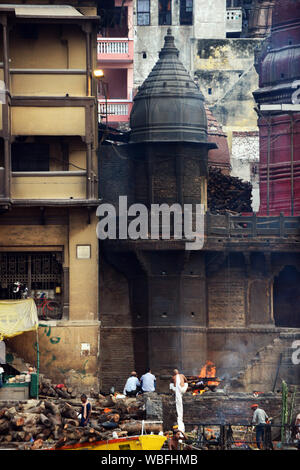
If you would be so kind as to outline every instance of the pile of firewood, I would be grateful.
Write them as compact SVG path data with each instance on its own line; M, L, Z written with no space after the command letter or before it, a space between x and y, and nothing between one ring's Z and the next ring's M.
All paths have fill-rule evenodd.
M252 212L251 202L252 192L252 186L250 182L244 181L239 178L228 175L222 173L220 169L211 167L209 171L207 194L208 202L208 207L211 213L222 214L228 211L233 213Z
M71 399L76 398L77 395L75 390L71 387L68 387L63 384L61 384L53 385L50 379L47 379L43 378L40 383L39 388L39 396L57 398L59 397L68 399L73 398Z
M19 449L24 449L54 448L86 442L91 442L110 439L114 436L122 437L141 433L143 427L146 433L152 432L157 433L162 431L162 424L143 422L145 415L145 407L143 397L131 398L117 398L112 395L106 397L99 394L96 399L90 399L92 406L92 412L90 422L87 427L79 427L80 421L78 415L81 410L81 402L68 400L61 398L52 398L19 402L13 406L8 402L0 408L0 447L5 447L9 444L15 443Z

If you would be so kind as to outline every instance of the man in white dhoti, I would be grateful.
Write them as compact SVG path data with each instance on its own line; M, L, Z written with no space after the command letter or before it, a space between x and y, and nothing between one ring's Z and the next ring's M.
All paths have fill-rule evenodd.
M183 408L182 395L186 392L188 387L188 383L186 377L182 374L180 374L178 370L174 368L174 375L172 378L172 382L170 385L170 389L174 391L175 393L175 401L176 405L177 419L178 429L183 432L185 432L185 428L183 420Z

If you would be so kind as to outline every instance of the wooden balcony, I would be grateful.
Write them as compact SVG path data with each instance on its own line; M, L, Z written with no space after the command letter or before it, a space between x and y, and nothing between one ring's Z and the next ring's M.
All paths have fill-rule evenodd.
M28 199L40 200L41 199L77 199L81 200L86 198L86 172L76 171L63 171L59 172L12 172L12 183L11 196L13 200Z

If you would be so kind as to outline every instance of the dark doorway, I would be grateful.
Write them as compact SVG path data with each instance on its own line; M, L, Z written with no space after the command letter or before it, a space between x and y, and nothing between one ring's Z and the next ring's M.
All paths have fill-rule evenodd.
M274 304L274 313L275 325L279 327L300 328L300 274L294 266L286 266L274 280L273 294Z

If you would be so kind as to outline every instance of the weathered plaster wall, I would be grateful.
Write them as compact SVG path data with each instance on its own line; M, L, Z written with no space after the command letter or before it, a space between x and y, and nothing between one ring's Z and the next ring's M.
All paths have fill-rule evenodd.
M52 379L54 383L64 383L75 388L80 392L89 391L91 387L98 388L99 384L99 328L96 322L83 321L75 323L69 322L41 322L38 333L40 369L40 373L48 378ZM37 367L37 354L36 349L37 337L35 332L33 333L25 333L18 336L7 341L9 348L26 361ZM90 344L90 352L82 351L82 344Z
M247 131L243 132L233 131L231 139L231 175L235 176L247 181L250 181L252 185L252 208L254 212L258 212L260 199L259 198L259 174L258 170L259 166L259 136L257 131Z
M259 162L259 149L257 119L257 115L254 109L255 103L252 93L258 86L258 76L254 67L254 56L256 48L260 47L261 41L256 39L205 39L196 41L194 52L194 71L196 79L210 109L222 126L224 131L227 135L228 143L231 156L232 175L250 181L253 185L252 202L252 209L257 212L259 205L259 193L257 177L252 172L252 165Z
M98 285L98 242L96 236L96 218L93 214L89 225L86 211L81 209L71 209L69 215L51 209L51 217L60 220L60 224L31 225L30 221L37 218L36 211L30 215L29 210L20 212L12 213L9 218L16 217L6 225L0 225L0 250L5 251L29 251L47 250L52 251L63 250L63 269L69 269L69 319L54 321L40 321L39 335L40 351L40 372L56 381L60 380L82 390L91 386L97 387L99 379L98 363L99 359ZM11 349L26 360L36 365L36 338L35 333L25 333L10 340ZM91 244L91 258L82 260L76 258L76 244ZM19 225L18 218L27 218L29 224ZM89 344L89 351L82 350L83 344Z
M179 10L180 2L172 2L172 25L168 26L162 26L158 25L158 0L150 1L151 10L149 26L141 26L137 25L136 3L134 9L134 48L135 52L134 61L134 87L141 85L151 71L157 60L159 51L162 47L167 30L170 27L175 38L175 44L180 52L180 59L188 71L192 72L194 68L193 49L193 44L196 38L226 38L226 0L194 0L193 5L193 25L180 25L179 16ZM147 57L143 59L143 53L146 53Z

